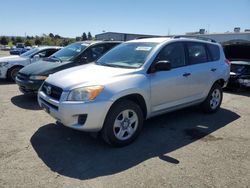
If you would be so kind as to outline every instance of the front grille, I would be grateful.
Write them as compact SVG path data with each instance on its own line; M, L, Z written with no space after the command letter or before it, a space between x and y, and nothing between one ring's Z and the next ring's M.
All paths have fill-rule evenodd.
M50 107L54 108L54 109L58 110L58 107L50 103L43 99L44 98L39 97L40 100L44 103Z
M18 73L17 76L18 79L21 80L28 80L29 78L29 76L25 74L21 73Z
M62 89L62 88L52 85L46 82L45 81L42 87L42 91L47 95L56 100L60 100L61 95L63 90Z

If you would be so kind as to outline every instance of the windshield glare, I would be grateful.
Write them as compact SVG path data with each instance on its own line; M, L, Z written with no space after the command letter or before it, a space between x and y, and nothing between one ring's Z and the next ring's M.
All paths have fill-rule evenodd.
M148 56L157 44L158 43L151 43L147 42L147 43L140 42L137 42L133 43L127 43L121 44L114 48L103 56L97 61L97 64L105 66L119 67L126 68L138 68L142 66L145 62Z
M29 57L38 52L40 50L37 48L33 48L35 49L32 49L20 55L22 57Z
M59 59L61 61L68 61L73 58L80 54L87 46L87 44L83 43L75 43L71 44L58 51L51 56L49 57Z

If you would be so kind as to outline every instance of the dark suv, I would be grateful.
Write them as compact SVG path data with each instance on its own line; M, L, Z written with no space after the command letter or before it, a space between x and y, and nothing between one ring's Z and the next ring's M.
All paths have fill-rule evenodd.
M30 65L20 70L16 78L16 82L19 86L20 91L25 94L36 93L44 81L49 75L62 70L72 67L85 64L92 62L96 60L109 50L115 46L121 43L116 41L85 41L83 42L77 42L69 45L53 54L53 55L47 58Z

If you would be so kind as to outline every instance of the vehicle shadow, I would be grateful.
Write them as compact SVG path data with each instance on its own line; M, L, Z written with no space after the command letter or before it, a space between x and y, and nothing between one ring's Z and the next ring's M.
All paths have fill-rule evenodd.
M17 84L14 82L12 82L5 79L0 79L0 85L8 85Z
M146 121L143 131L137 140L130 145L122 148L113 148L107 145L103 142L97 139L92 138L88 134L77 131L55 124L48 124L43 126L36 131L30 140L33 147L42 161L53 171L65 176L83 180L90 179L102 176L110 175L118 173L133 167L151 158L156 157L169 163L176 165L181 162L181 159L175 159L167 154L181 148L198 140L206 142L213 142L224 138L216 138L212 133L234 121L241 116L227 109L222 109L214 114L203 114L193 109L188 108L183 110L153 118Z
M39 110L43 109L38 105L37 98L37 96L35 95L17 95L19 96L15 96L11 98L11 100L12 104L13 104L19 107L20 108L26 109L29 110Z
M225 89L224 92L230 94L234 95L238 95L243 96L250 97L250 89L240 89L236 91L231 89Z

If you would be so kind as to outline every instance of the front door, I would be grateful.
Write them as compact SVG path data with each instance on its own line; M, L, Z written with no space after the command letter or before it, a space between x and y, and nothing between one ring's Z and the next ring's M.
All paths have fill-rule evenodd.
M168 109L168 108L175 107L182 104L186 103L190 101L190 93L188 92L188 88L190 84L190 75L188 67L186 65L184 44L181 42L177 42L166 45L160 52L156 58L154 62L161 61L170 61L172 69L168 71L161 71L149 74L149 76L151 83L151 96L152 112L155 112Z

